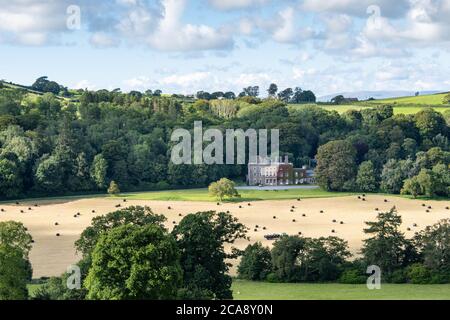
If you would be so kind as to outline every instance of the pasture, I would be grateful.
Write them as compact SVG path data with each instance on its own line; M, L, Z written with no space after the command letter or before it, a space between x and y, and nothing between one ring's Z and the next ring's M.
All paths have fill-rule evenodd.
M118 210L117 206L149 206L156 213L165 215L167 219L166 227L170 230L188 214L203 211L216 211L229 212L247 226L250 241L242 239L235 243L236 248L243 249L250 243L258 241L269 247L274 242L266 239L264 235L285 233L292 235L300 234L307 237L338 236L348 241L350 250L354 254L358 254L364 235L363 230L365 221L375 221L378 212L390 210L394 205L403 219L402 229L408 237L412 237L414 233L444 218L450 217L450 212L446 207L450 206L450 200L414 200L396 196L366 195L366 202L354 195L328 197L319 189L312 190L272 191L248 190L249 194L256 191L258 199L263 199L266 194L280 197L270 200L218 203L210 201L193 201L155 200L170 196L174 192L160 193L131 194L126 197L103 197L30 200L18 203L0 203L0 221L20 221L26 226L35 240L30 256L34 272L34 278L59 275L80 258L75 252L74 243L79 237L82 231L91 224L92 218ZM190 200L199 192L205 197L206 191L191 190ZM297 192L297 197L289 199L282 199L283 195L292 197L291 192ZM231 261L234 265L230 272L235 275L237 261ZM298 192L305 192L304 196L298 201ZM305 193L312 193L309 199ZM149 199L138 199L145 197Z
M235 300L450 300L450 284L440 285L423 285L401 284L382 284L381 290L368 290L365 284L359 285L337 284L313 284L277 283L257 282L238 280L234 280L232 288Z

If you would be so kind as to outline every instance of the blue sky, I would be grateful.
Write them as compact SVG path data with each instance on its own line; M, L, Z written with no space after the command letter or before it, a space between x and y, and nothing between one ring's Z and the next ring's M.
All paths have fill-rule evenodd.
M169 93L194 93L199 90L240 92L244 86L258 85L265 90L271 82L277 83L280 88L297 86L315 91L319 96L338 92L366 90L450 90L450 0L243 0L0 0L0 78L29 85L41 74L73 88L137 90L160 89ZM67 28L67 22L78 22L78 10L67 12L68 8L79 8L80 28Z

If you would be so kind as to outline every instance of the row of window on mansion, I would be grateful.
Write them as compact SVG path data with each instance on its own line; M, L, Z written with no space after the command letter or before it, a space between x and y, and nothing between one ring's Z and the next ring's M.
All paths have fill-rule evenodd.
M293 164L289 162L288 158L286 156L283 162L282 158L274 160L266 158L258 158L256 162L250 162L248 165L247 183L252 186L262 185L261 186L267 185L269 186L276 185L292 185L311 184L315 184L315 179L314 170L311 169L305 166L301 168L294 168Z

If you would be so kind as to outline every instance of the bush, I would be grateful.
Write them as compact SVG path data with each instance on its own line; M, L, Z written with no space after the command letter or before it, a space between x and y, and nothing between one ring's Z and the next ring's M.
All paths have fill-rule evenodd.
M343 272L339 280L339 283L348 284L362 284L366 283L367 279L367 277L361 274L360 270L356 269L348 269Z
M407 282L407 277L406 273L404 269L400 269L395 271L394 271L390 277L389 278L389 282L396 284L402 284Z
M267 276L266 280L271 283L276 283L280 282L280 280L276 274L274 273L269 273Z
M432 279L432 276L430 271L423 265L419 263L417 263L408 267L406 272L409 282L413 284L430 284Z

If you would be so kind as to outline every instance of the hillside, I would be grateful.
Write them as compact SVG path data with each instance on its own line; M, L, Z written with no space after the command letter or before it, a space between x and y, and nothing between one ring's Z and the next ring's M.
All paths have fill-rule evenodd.
M427 95L411 96L400 97L378 100L370 101L370 103L378 104L381 103L399 104L432 105L444 105L444 97L449 94L448 91L447 93L443 93Z

